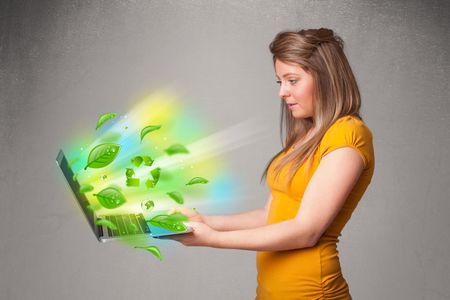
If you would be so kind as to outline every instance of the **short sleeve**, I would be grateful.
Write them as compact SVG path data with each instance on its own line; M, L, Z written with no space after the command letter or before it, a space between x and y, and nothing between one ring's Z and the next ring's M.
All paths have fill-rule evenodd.
M319 149L321 158L336 149L344 147L351 147L356 150L361 157L364 163L364 169L365 169L372 165L374 160L374 155L372 139L372 134L369 128L361 120L351 116L346 116L337 120L327 131L321 141Z

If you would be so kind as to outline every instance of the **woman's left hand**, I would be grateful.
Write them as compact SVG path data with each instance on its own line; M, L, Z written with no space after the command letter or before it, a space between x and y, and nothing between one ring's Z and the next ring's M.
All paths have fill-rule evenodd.
M192 228L193 232L179 235L173 236L169 238L179 242L186 246L205 246L214 247L218 236L219 232L213 229L204 223L198 222L190 221L185 223L188 227Z

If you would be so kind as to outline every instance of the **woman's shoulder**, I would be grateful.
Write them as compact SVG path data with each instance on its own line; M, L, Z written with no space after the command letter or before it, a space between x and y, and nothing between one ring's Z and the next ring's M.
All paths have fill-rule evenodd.
M359 152L363 158L365 167L369 165L373 165L374 160L373 139L372 133L369 127L365 123L365 122L356 116L348 115L338 119L329 127L322 139L319 148L320 156L322 157L332 151L341 147L350 146Z
M372 132L365 122L357 116L351 115L347 115L342 117L341 117L334 122L329 128L325 134L323 138L328 137L336 136L336 134L347 134L352 133L357 135L361 135L366 138L372 139Z

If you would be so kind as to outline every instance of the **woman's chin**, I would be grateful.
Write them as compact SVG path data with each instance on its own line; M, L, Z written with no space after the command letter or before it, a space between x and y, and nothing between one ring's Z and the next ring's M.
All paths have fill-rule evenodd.
M292 115L295 119L303 119L310 118L311 116L302 112L298 112L294 111L293 110Z

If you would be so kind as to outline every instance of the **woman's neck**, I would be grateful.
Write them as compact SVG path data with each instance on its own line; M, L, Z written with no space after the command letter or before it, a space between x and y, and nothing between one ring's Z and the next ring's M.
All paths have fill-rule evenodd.
M292 149L294 149L298 147L298 145L299 145L311 137L314 133L314 131L312 127L311 129L309 129L307 133L301 138L292 145Z

